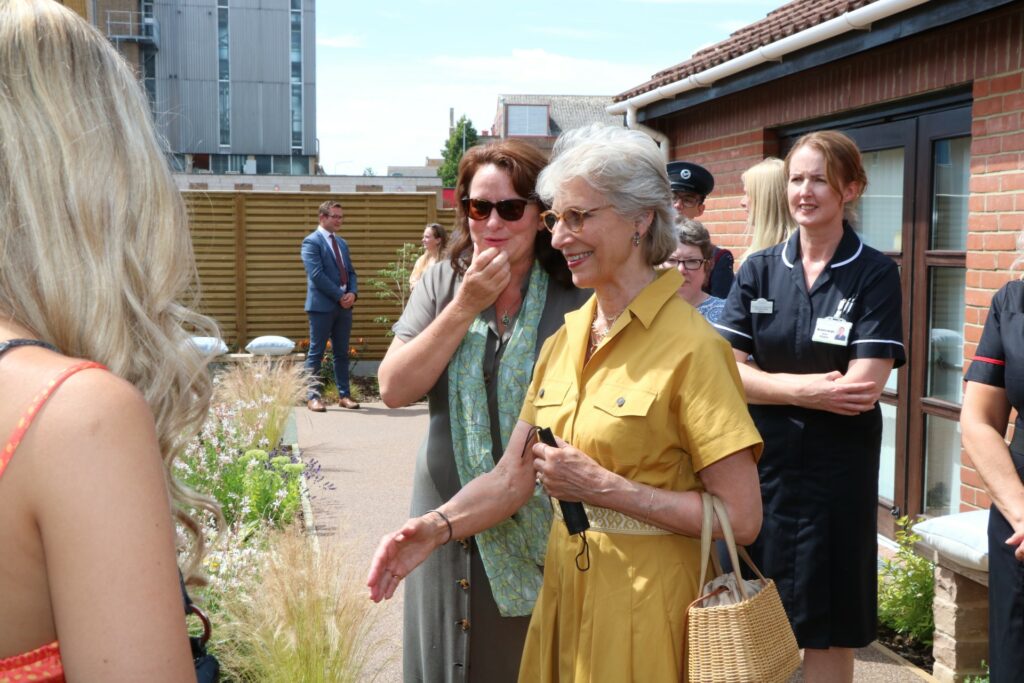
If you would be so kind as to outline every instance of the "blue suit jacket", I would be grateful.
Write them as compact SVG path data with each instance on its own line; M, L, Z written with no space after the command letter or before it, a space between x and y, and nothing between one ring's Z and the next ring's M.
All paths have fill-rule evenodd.
M358 296L357 277L351 259L346 241L335 234L344 264L348 273L348 286L342 289L340 274L334 254L328 242L317 230L304 237L301 248L301 256L307 276L307 295L305 303L305 311L322 312L330 312L339 307L339 301L344 293L350 292Z

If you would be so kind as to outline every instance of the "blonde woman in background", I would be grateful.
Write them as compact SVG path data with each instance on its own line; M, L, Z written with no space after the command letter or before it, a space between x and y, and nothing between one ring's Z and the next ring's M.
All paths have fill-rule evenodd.
M175 483L170 473L183 436L196 431L207 409L210 387L201 355L191 347L185 328L208 335L215 326L178 302L193 287L195 274L186 214L152 127L149 106L135 75L103 36L74 13L49 0L7 0L0 7L0 216L0 439L0 546L3 560L0 575L0 680L195 682L196 676L190 653L176 563L175 515L191 530L197 527L181 510L205 504Z
M784 163L781 159L769 157L751 167L741 175L744 191L740 204L747 213L747 233L753 237L744 258L749 254L774 246L787 240L797 227L790 212L787 201L787 187Z
M415 263L409 278L410 290L414 288L422 277L424 272L444 256L447 245L447 234L443 226L437 223L431 223L425 227L421 241L425 252L419 257Z

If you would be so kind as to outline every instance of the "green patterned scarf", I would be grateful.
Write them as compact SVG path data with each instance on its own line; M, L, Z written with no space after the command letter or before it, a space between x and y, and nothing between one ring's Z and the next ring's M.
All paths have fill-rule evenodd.
M551 522L551 506L544 492L538 489L523 507L511 518L475 536L496 603L502 616L524 616L531 614L542 580L542 566ZM492 441L486 387L483 376L484 356L489 327L481 314L474 320L448 366L450 415L455 459L462 486L493 468ZM532 376L539 323L546 299L548 276L539 263L534 262L524 303L515 323L497 371L498 407L502 444L507 444L516 423Z

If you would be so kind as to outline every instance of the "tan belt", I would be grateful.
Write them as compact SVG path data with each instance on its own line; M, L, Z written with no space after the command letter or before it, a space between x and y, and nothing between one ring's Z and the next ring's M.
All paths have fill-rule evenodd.
M609 533L640 535L671 535L671 532L633 518L617 511L584 503L586 514L590 524L588 531L593 531ZM554 498L551 499L554 516L560 523L563 519L560 506Z

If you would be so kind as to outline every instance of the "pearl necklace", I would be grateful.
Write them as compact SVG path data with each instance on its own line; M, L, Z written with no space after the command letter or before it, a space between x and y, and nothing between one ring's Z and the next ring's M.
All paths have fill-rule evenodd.
M591 351L600 345L611 329L616 321L623 311L611 316L600 316L595 310L595 317L592 323L591 328L590 343ZM604 330L600 330L598 326L598 319L602 317L605 321Z

